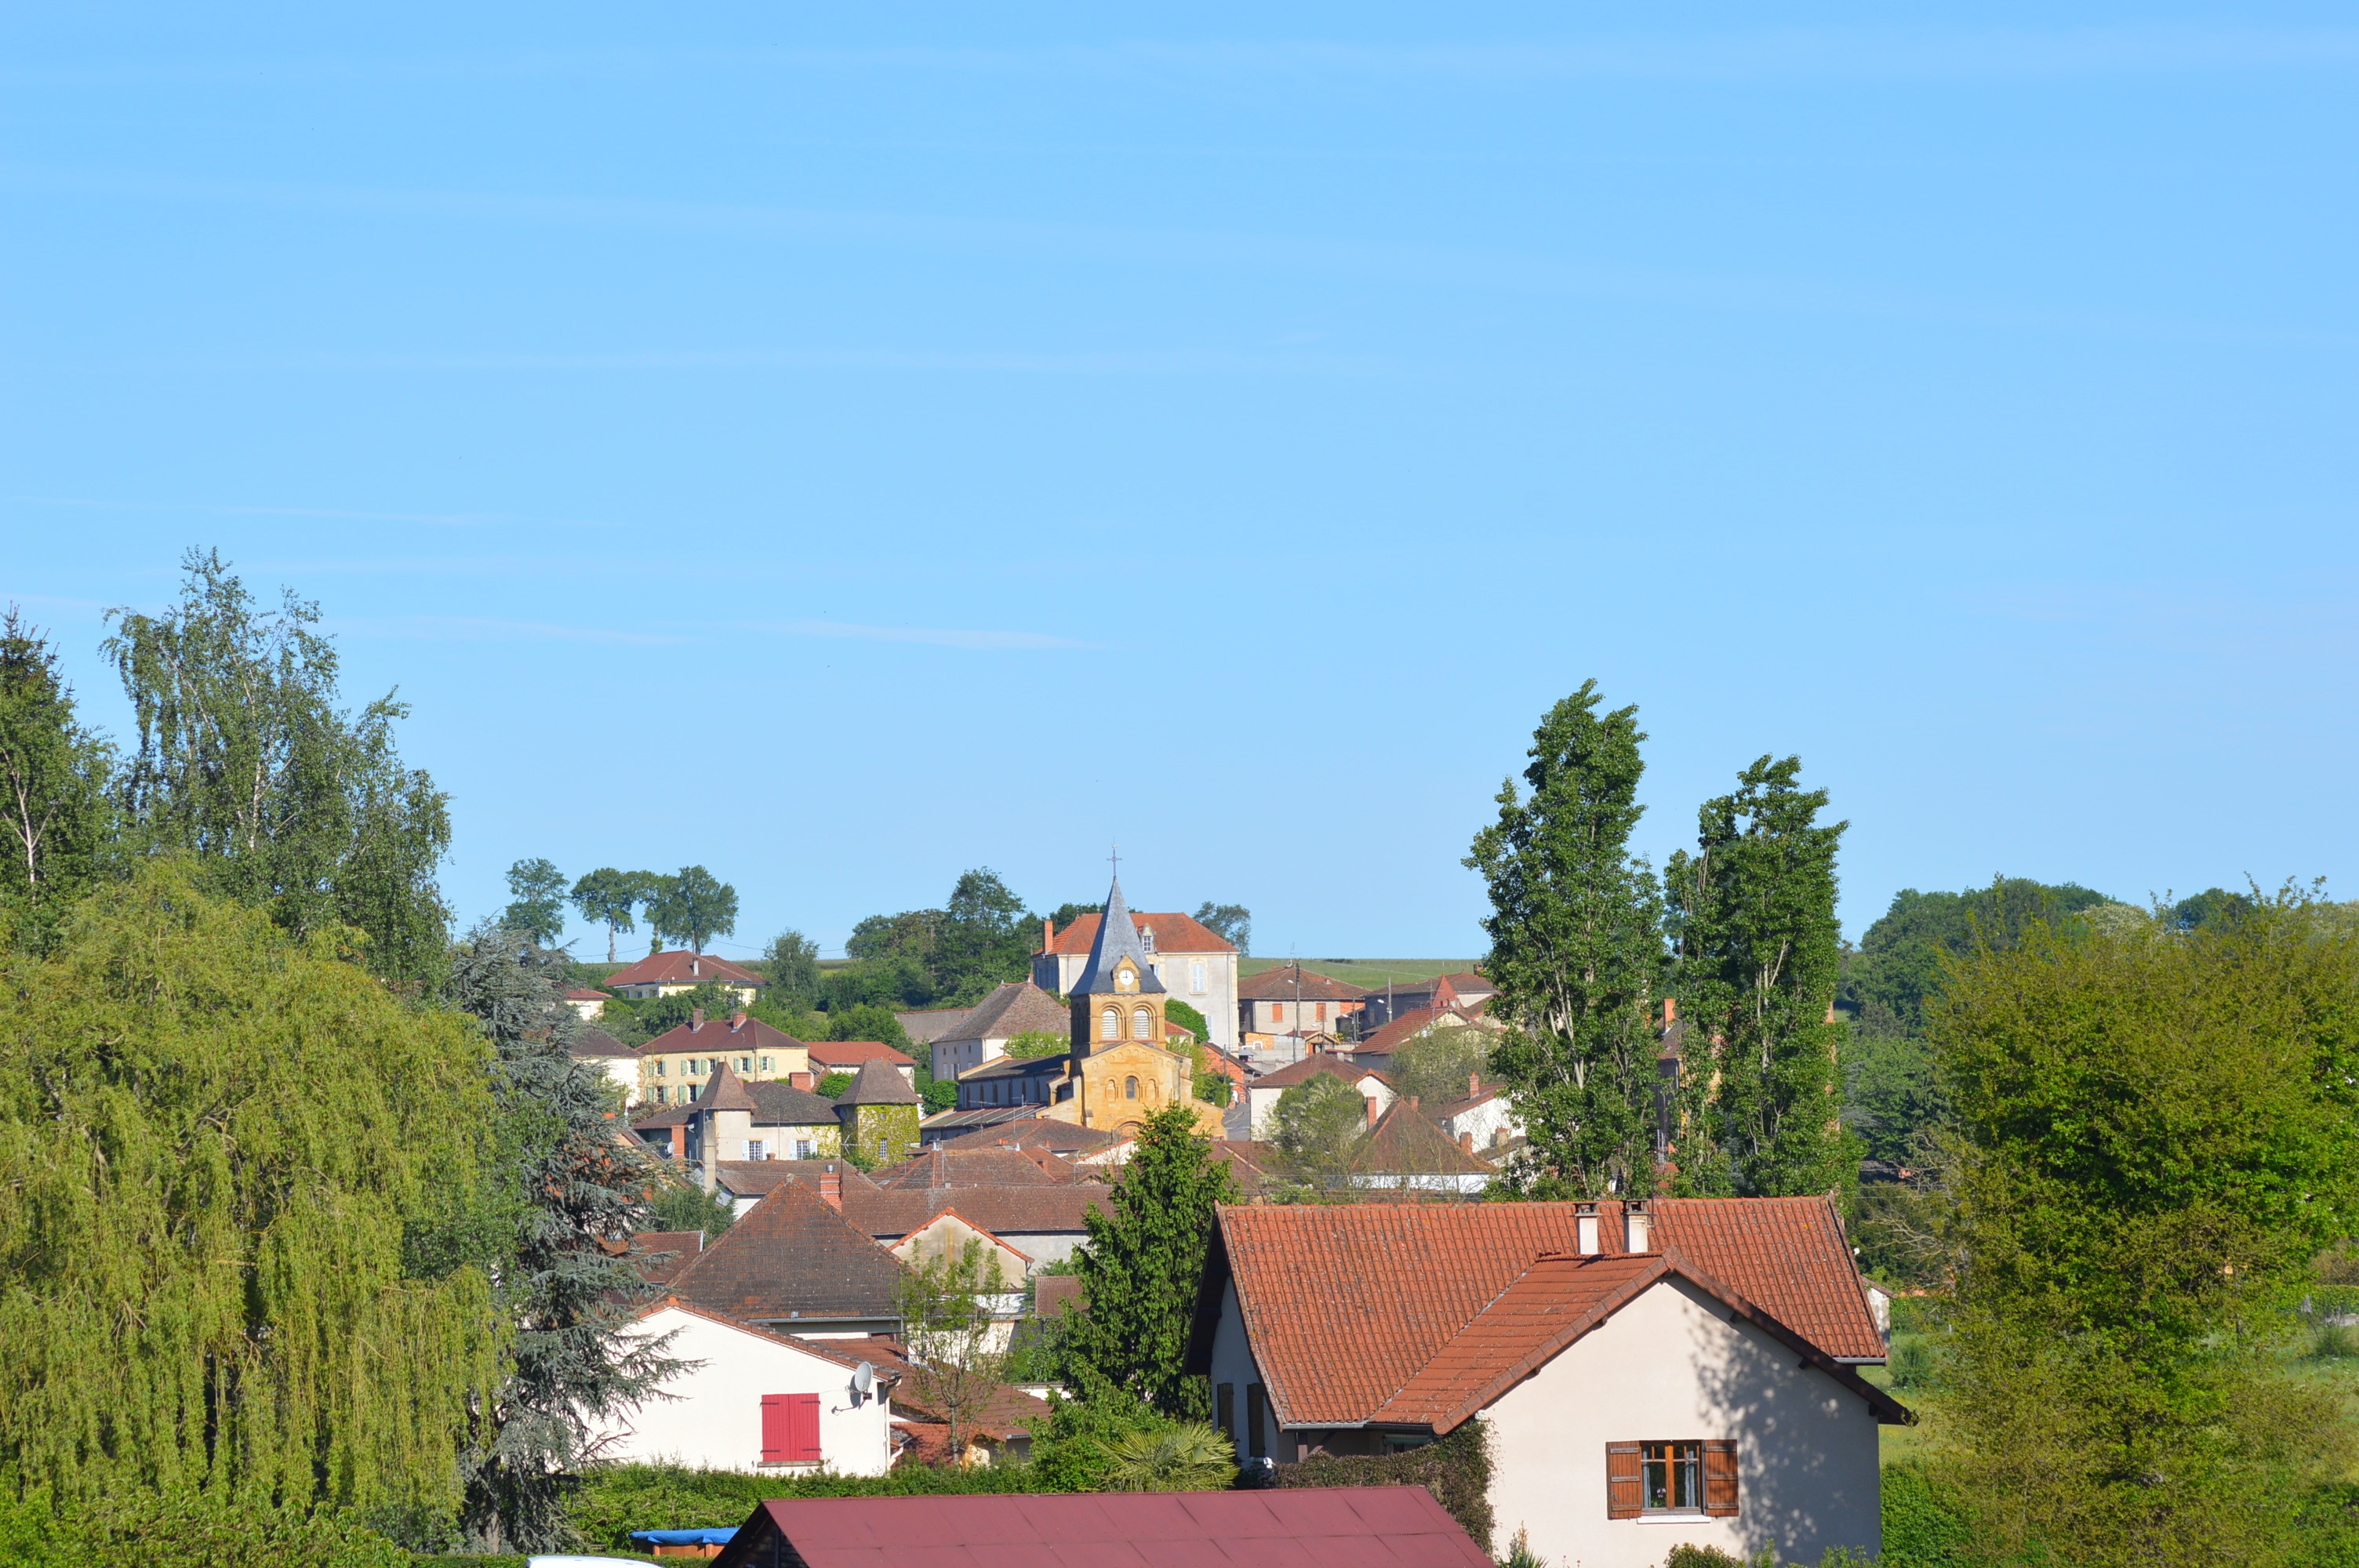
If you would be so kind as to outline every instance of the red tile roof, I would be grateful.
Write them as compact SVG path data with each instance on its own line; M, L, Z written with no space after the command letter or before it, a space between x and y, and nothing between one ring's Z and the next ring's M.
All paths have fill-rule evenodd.
M674 1279L671 1290L685 1303L740 1321L799 1319L816 1328L829 1319L897 1318L903 1271L900 1262L821 1197L814 1186L790 1180L780 1183ZM818 1165L821 1162L764 1162L748 1163Z
M1288 1089L1321 1075L1336 1076L1356 1087L1365 1078L1374 1077L1390 1087L1390 1080L1375 1069L1354 1062L1347 1057L1329 1053L1314 1053L1295 1063L1252 1080L1250 1087Z
M896 1068L915 1066L914 1058L880 1041L814 1041L806 1044L810 1060L815 1068L857 1072L868 1060L880 1058Z
M1421 1112L1413 1100L1397 1100L1383 1115L1351 1160L1350 1170L1354 1175L1493 1175L1495 1169L1461 1148L1439 1125Z
M1234 946L1188 915L1178 914L1132 914L1131 918L1142 934L1152 933L1154 944L1150 956L1158 957L1174 953L1234 953ZM1047 951L1059 955L1086 955L1093 947L1103 914L1094 913L1078 916L1072 925L1056 933Z
M848 1185L843 1196L843 1217L873 1238L896 1239L918 1230L944 1209L954 1207L972 1224L1000 1237L1084 1232L1090 1211L1109 1212L1112 1187L1104 1184L1077 1183L1071 1185L942 1187L853 1192Z
M1360 1053L1389 1054L1430 1029L1467 1024L1476 1014L1465 1008L1437 1010L1429 1008L1408 1011L1359 1040L1354 1048Z
M1348 1424L1370 1419L1543 1257L1577 1253L1576 1206L1570 1203L1234 1206L1221 1209L1206 1294L1218 1311L1214 1275L1234 1278L1251 1343L1281 1421L1293 1425ZM1880 1360L1885 1350L1834 1211L1824 1198L1661 1199L1653 1204L1655 1245L1685 1269L1718 1282L1830 1357ZM1600 1205L1604 1257L1621 1256L1622 1205ZM1199 1339L1209 1330L1200 1303Z
M991 1147L971 1149L937 1144L932 1150L875 1172L874 1179L879 1186L892 1190L964 1186L1048 1186L1071 1184L1078 1175L1057 1156L1041 1152L1044 1163L1017 1150Z
M780 1498L763 1502L713 1563L713 1568L750 1568L778 1557L814 1568L1231 1568L1242 1563L1298 1568L1491 1568L1488 1557L1422 1486L1205 1492L1039 1494Z
M701 1231L649 1231L635 1233L630 1240L635 1254L646 1257L641 1274L650 1284L666 1285L701 1254L704 1239Z
M612 999L608 993L602 990L581 987L574 987L567 989L562 996L567 1002L581 1001L594 1001L602 1003Z
M804 1043L767 1023L741 1014L727 1019L711 1018L697 1025L693 1021L678 1024L639 1047L640 1055L649 1056L688 1052L788 1051L804 1048Z
M1236 992L1241 1000L1264 1000L1291 1001L1298 998L1297 977L1299 981L1299 997L1305 1000L1355 1001L1364 1000L1371 993L1364 989L1308 969L1284 965L1241 979Z
M608 990L625 986L648 984L693 985L707 982L756 987L766 986L768 982L755 973L718 957L679 950L655 953L608 976L603 983Z

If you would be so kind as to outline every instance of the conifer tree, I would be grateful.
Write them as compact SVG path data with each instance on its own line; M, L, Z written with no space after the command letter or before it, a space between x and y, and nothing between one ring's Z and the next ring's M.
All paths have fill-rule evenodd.
M1681 1191L1791 1196L1848 1189L1855 1183L1856 1153L1842 1126L1838 1049L1846 1027L1832 1019L1841 957L1836 909L1836 849L1848 823L1820 824L1828 793L1799 788L1799 759L1763 756L1740 775L1737 791L1705 803L1699 812L1699 851L1674 853L1665 871L1680 1004L1690 1021L1681 1066L1682 1136L1677 1159Z
M1513 1029L1492 1051L1491 1065L1508 1084L1530 1142L1531 1162L1513 1178L1528 1189L1583 1196L1652 1192L1655 1163L1655 1047L1649 1019L1662 965L1659 892L1651 866L1630 852L1629 838L1644 810L1635 796L1643 770L1635 706L1601 715L1593 679L1550 709L1535 733L1523 795L1510 779L1498 795L1499 819L1476 836L1467 864L1483 871L1494 909L1484 924L1493 944L1485 970L1500 991L1493 1005Z
M595 1457L595 1424L642 1402L676 1367L661 1342L624 1336L623 1329L649 1292L625 1249L633 1233L654 1227L646 1202L660 1178L613 1118L603 1075L571 1059L565 1047L581 1025L562 999L567 959L513 929L485 925L454 954L447 992L452 1003L476 1019L493 1046L492 1087L499 1113L495 1208L513 1218L494 1269L502 1305L516 1325L512 1373L496 1395L480 1403L468 1454L462 1529L473 1550L487 1552L546 1550L569 1543L570 1530L561 1510L565 1476Z
M46 945L63 913L109 856L113 813L105 792L113 762L111 747L78 722L72 696L49 642L11 606L0 621L0 910L11 917L16 943L37 950Z
M0 1475L69 1509L103 1498L159 1493L450 1515L458 1504L456 1455L471 1403L497 1387L503 1336L486 1274L464 1241L493 1118L485 1045L461 1018L405 1004L358 966L332 933L289 937L259 911L200 892L181 861L158 859L88 896L47 957L11 957L0 980Z
M1109 1384L1173 1417L1201 1419L1209 1400L1183 1373L1187 1340L1217 1205L1235 1200L1228 1168L1215 1162L1187 1105L1165 1107L1145 1118L1111 1199L1112 1217L1093 1211L1085 1216L1090 1242L1077 1260L1086 1308L1069 1325L1077 1381L1086 1390Z

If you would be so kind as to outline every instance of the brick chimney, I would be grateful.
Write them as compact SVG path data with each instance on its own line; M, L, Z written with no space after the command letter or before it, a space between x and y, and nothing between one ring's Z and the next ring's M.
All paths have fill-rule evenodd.
M1467 1093L1470 1099L1480 1094L1480 1084L1479 1072L1470 1072Z
M1042 920L1042 954L1052 952L1055 929L1052 916L1044 916Z
M842 1210L842 1179L840 1168L833 1161L822 1162L819 1179L819 1194L822 1200L837 1210Z
M1666 997L1663 1002L1663 1018L1664 1027L1669 1030L1677 1021L1677 1006L1675 998Z
M1366 1125L1372 1129L1379 1119L1378 1104L1376 1098L1373 1096L1366 1098L1365 1104Z
M691 1032L701 1030L705 1022L705 1016L703 1011L700 1008L692 1008L690 1022Z
M1459 1145L1462 1152L1472 1154L1473 1144L1472 1130L1462 1130L1459 1135Z
M747 1020L747 1014L742 1010L734 1011L729 1022L730 1033L734 1033L742 1031Z

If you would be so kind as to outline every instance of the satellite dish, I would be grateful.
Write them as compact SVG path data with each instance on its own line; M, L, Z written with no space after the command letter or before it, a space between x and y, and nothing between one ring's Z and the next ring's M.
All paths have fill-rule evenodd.
M852 1387L856 1395L864 1399L872 1393L875 1380L875 1368L871 1363L863 1360L857 1365L853 1375Z

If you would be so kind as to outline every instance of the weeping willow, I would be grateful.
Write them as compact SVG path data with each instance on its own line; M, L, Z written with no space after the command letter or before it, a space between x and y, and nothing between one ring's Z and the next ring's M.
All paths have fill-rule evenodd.
M451 1509L457 1503L455 1454L470 1404L497 1385L504 1347L484 1271L462 1243L490 1116L485 1044L463 1018L402 1003L324 934L290 939L265 914L197 892L182 868L166 862L86 901L46 959L13 959L0 983L0 1483L67 1507L132 1489L291 1507Z

